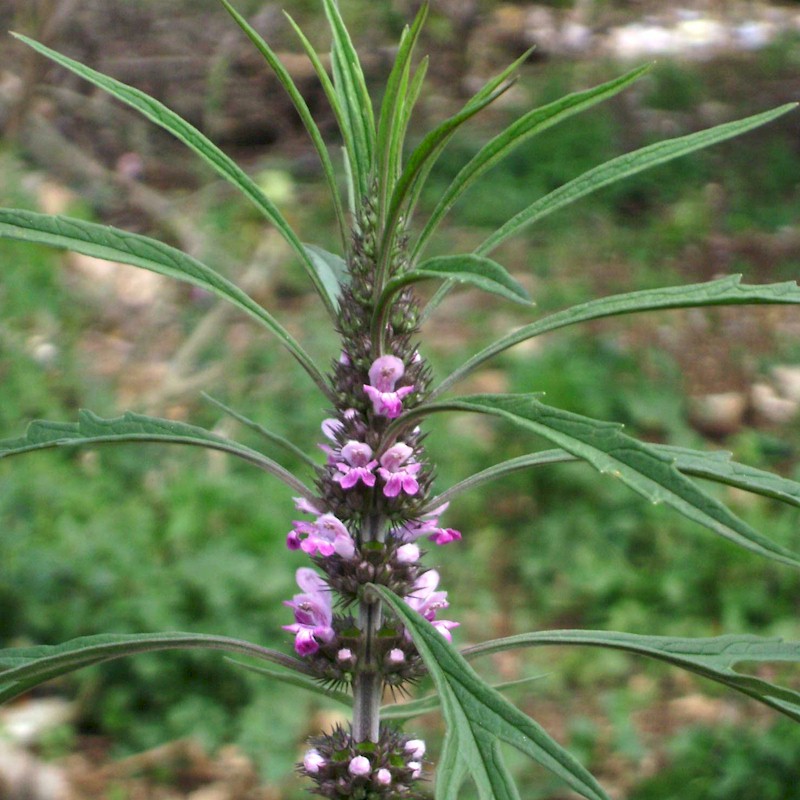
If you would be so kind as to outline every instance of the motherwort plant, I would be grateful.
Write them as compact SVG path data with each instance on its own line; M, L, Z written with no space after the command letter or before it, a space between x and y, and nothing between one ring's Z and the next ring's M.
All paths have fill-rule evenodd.
M215 449L240 457L291 487L300 519L287 523L287 547L309 557L296 574L298 593L286 600L287 630L294 636L294 656L228 637L177 633L93 636L54 646L7 650L0 653L0 699L7 700L65 672L125 655L168 648L212 648L242 654L282 666L270 676L333 697L352 708L352 724L313 737L299 768L318 795L330 798L405 798L419 795L419 780L434 769L423 741L402 731L402 721L440 705L447 729L435 769L436 798L454 800L469 777L483 800L519 797L499 747L505 742L535 760L587 799L608 798L597 780L535 722L472 671L469 660L503 650L551 645L607 647L661 660L719 682L800 721L800 693L733 670L739 662L800 661L800 644L748 636L688 639L586 630L535 631L456 650L440 574L427 563L436 547L458 542L463 534L446 525L448 506L461 492L516 471L577 459L742 547L797 569L798 557L752 529L694 480L699 477L799 505L800 484L731 462L727 457L636 441L617 426L548 406L535 394L452 395L459 380L515 344L568 325L647 310L749 303L800 304L797 284L745 285L738 276L600 298L535 320L496 340L436 384L419 337L419 324L456 284L466 284L530 307L526 292L489 254L503 242L559 208L624 177L745 132L790 111L790 105L630 152L580 175L521 210L471 252L426 258L426 247L450 208L486 171L532 136L622 91L647 72L647 67L527 112L482 147L460 170L426 218L417 221L414 214L425 179L456 130L509 89L523 57L480 89L460 110L407 149L409 123L426 75L427 59L415 60L414 53L427 12L426 4L403 34L376 114L359 62L335 0L320 0L331 29L330 75L318 52L289 17L334 112L341 133L344 168L339 176L308 106L276 54L227 0L219 0L269 64L291 98L320 158L341 238L341 256L304 243L256 183L204 135L153 98L24 37L18 37L46 57L113 95L177 137L241 192L285 238L323 302L341 342L326 374L272 314L215 270L182 252L150 238L80 220L9 209L0 210L0 236L45 244L144 268L198 286L228 300L274 334L298 361L320 393L321 438L326 461L304 482L264 453L195 426L131 413L110 420L82 411L77 422L32 422L24 436L0 442L0 458L50 448L133 441L182 443ZM549 441L554 447L497 464L436 495L423 430L445 411L492 415ZM381 706L425 674L432 678L437 695L397 706ZM439 290L423 310L412 286L419 281L439 281Z

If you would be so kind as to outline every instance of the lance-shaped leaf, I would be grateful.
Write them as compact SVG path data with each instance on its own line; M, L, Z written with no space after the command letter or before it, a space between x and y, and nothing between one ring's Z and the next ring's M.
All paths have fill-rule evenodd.
M653 503L665 503L680 513L738 545L766 557L799 568L800 562L795 554L758 533L719 502L678 471L671 458L656 449L623 433L621 425L600 421L545 405L532 395L476 395L421 407L405 415L405 425L410 418L437 410L462 410L494 415L540 435L577 457L589 463L602 473L619 479Z
M145 236L128 232L111 227L64 216L54 216L18 209L0 209L0 237L47 245L138 267L200 287L233 304L269 329L296 359L328 397L331 393L322 375L310 357L301 346L276 319L242 290L226 278L198 260L175 248Z
M671 459L678 470L684 474L724 484L800 507L800 483L769 472L732 461L730 453L723 451L704 451L658 444L649 445L657 452ZM522 470L550 464L582 461L578 457L559 449L531 453L501 462L464 479L428 501L421 510L422 514L436 508L461 493L475 488L485 483Z
M342 286L346 285L349 278L346 263L342 257L329 252L318 246L306 244L306 249L333 308L338 309Z
M57 422L38 420L30 423L24 436L12 439L0 440L0 459L8 457L50 448L93 445L108 443L143 442L198 446L222 451L236 456L270 473L310 500L315 496L308 487L284 468L264 455L250 448L195 426L173 420L163 419L128 412L118 418L104 419L86 410L80 410L77 423Z
M800 288L795 281L758 285L741 284L741 275L733 275L707 282L625 293L589 301L552 314L520 328L496 341L472 357L450 375L429 396L436 397L492 357L517 344L545 333L574 324L609 317L654 310L738 304L800 304Z
M590 800L608 800L607 796L592 775L534 721L510 703L476 674L463 658L430 623L387 588L372 585L372 589L383 599L410 634L437 688L447 728L441 758L437 768L436 800L456 800L463 780L467 773L472 777L482 800L516 800L520 797L499 751L500 742L505 742L536 761L563 780L573 789Z
M462 168L439 199L416 243L412 257L420 251L445 215L464 192L488 170L533 136L574 115L612 97L637 80L650 69L651 65L645 65L615 79L588 90L568 95L544 106L529 111L492 139Z
M323 300L327 301L327 296L298 237L277 208L264 194L252 178L196 128L158 101L141 91L94 70L20 34L12 34L41 54L102 89L117 99L138 111L145 117L166 130L198 155L218 173L238 189L276 228L298 256Z
M250 672L256 673L305 690L322 697L336 701L348 707L352 707L353 703L352 697L344 692L322 685L317 679L296 671L290 672L274 669L267 667L245 663L231 658L225 658L231 663Z
M434 257L423 262L413 269L402 274L388 282L384 292L385 296L393 294L406 285L416 282L433 279L451 280L457 283L466 283L488 292L525 305L531 305L532 301L526 290L498 263L493 260L469 254Z
M271 48L239 12L226 0L219 0L222 4L265 59L288 94L310 137L320 159L342 238L343 246L347 245L348 228L337 184L335 173L322 135L302 95L283 64Z
M767 123L797 107L797 103L789 103L775 109L688 135L659 142L620 156L586 172L536 201L521 211L485 240L474 252L485 255L506 239L518 233L524 228L563 207L601 188L644 170L737 136Z
M309 673L306 665L298 659L249 642L228 637L178 632L152 634L107 634L78 638L57 646L38 646L0 650L0 703L10 700L49 680L82 668L120 657L141 653L172 649L209 649L241 654L272 662L299 673Z
M760 663L785 662L800 663L800 642L786 642L778 638L767 638L750 635L731 635L709 638L684 638L586 630L562 630L523 634L486 642L463 649L462 655L469 659L482 655L518 648L549 645L578 645L616 649L663 661L690 671L741 692L775 709L800 722L800 692L774 685L762 679L737 672L733 667L746 662Z
M380 707L380 716L382 720L404 721L439 709L441 705L439 694L431 694L424 697L402 703L384 706ZM540 680L546 676L538 675L491 685L492 688L498 691L505 691L527 685Z

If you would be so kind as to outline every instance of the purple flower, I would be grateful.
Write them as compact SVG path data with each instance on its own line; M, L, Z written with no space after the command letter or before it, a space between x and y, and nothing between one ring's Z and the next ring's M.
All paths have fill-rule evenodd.
M412 543L408 543L400 546L396 552L396 558L399 563L413 563L419 560L420 556L420 550L418 546Z
M375 776L376 782L381 785L386 786L390 785L392 780L391 772L387 768L382 768L377 771Z
M306 771L311 774L315 774L319 772L320 768L326 765L326 759L315 749L311 749L304 755L303 765Z
M418 520L408 522L400 528L396 534L402 541L411 542L425 535L437 545L442 545L459 540L463 537L460 532L451 528L443 528L438 526L438 518L447 508L449 504L445 503L423 516Z
M422 763L414 761L407 762L407 767L412 770L412 779L416 780L421 776L422 770Z
M302 497L295 497L293 498L296 509L304 513L314 514L318 516L323 514L324 511L306 498Z
M391 419L398 417L402 411L402 398L414 391L414 386L406 386L395 389L396 382L404 375L405 369L402 361L395 356L385 355L375 360L369 370L369 376L370 384L364 384L363 389L373 403L374 413L380 416L385 416Z
M334 480L340 484L344 490L352 488L360 481L366 486L373 487L376 479L373 471L378 466L378 462L372 458L372 449L367 444L351 440L341 448L342 461L337 461L334 466L343 474L334 476Z
M421 760L426 751L426 746L424 741L420 739L416 739L412 740L408 740L405 744L404 749L409 755L409 757L415 760Z
M421 468L421 464L414 462L407 463L409 458L413 455L413 448L403 443L397 443L387 450L381 457L380 462L381 466L378 471L385 484L383 492L386 497L397 497L401 491L409 495L415 495L419 489L419 484L416 477Z
M319 649L319 642L330 642L335 635L332 625L332 599L327 583L311 568L299 568L296 573L296 580L303 593L295 595L291 601L285 601L284 605L294 609L295 623L282 628L295 634L295 650L301 655L311 655Z
M348 560L352 558L355 552L355 544L345 525L332 514L328 513L319 516L314 523L303 521L294 521L294 527L287 537L287 548L294 550L301 549L309 555L319 554L324 557L329 557L335 553Z
M436 614L438 610L449 606L447 599L447 591L436 591L440 576L436 570L429 570L418 577L411 592L404 599L407 604L423 616L427 620L432 623L439 633L445 637L448 641L452 641L450 630L461 624L448 620L436 620Z
M405 653L400 648L394 648L388 652L388 662L393 665L401 664L405 662L406 658Z
M350 762L348 769L351 774L355 776L364 776L369 774L372 768L369 760L363 756L355 756Z

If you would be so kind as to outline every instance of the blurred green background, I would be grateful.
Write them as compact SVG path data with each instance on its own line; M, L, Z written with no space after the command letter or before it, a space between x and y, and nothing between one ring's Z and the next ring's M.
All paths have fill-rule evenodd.
M0 644L53 643L91 633L190 630L236 635L289 651L287 599L301 558L283 546L294 512L288 489L248 467L186 448L127 447L33 455L0 464ZM412 141L532 42L538 49L503 102L468 127L443 154L422 201L421 218L478 146L521 111L623 72L639 41L633 64L651 59L661 26L681 52L660 54L652 72L624 95L538 137L500 165L455 208L433 248L438 252L465 251L534 198L618 153L797 98L800 36L791 30L797 3L753 21L735 4L666 13L660 4L613 2L437 3L421 49L432 54L431 79L413 126ZM746 554L582 466L570 464L520 474L454 501L446 522L464 532L464 542L429 554L450 594L459 644L536 628L583 627L697 636L747 632L798 638L799 582L793 571ZM203 389L314 454L326 408L305 375L259 329L202 294L137 271L5 241L0 250L0 437L16 436L30 418L73 419L81 406L108 417L126 409L186 420L259 444L200 397ZM252 209L159 131L6 40L0 89L0 196L3 204L76 215L155 235L189 250L249 289L325 365L336 356L336 342L297 264ZM733 451L735 458L800 480L800 322L792 309L734 309L669 312L568 329L508 352L460 387L465 391L544 391L550 404L624 424L645 440ZM596 296L741 272L750 283L797 279L800 256L800 124L796 113L748 136L629 180L552 217L505 246L497 257L530 289L540 315ZM582 759L619 799L783 800L796 791L800 733L793 725L702 682L612 652L544 650L479 662L480 670L501 679L546 675L513 697ZM333 220L313 156L278 87L215 2L52 2L0 3L0 19L161 98L205 130L255 174L305 240L335 249ZM119 758L176 739L195 737L209 752L233 742L257 763L265 798L302 796L291 769L306 736L331 715L316 699L238 669L214 654L190 652L122 660L76 674L43 690L75 700L75 717L37 747L49 759L98 747L104 759ZM531 315L469 291L450 296L421 332L422 347L440 377L493 338ZM439 490L488 465L546 446L494 423L460 417L439 420L428 439ZM377 93L397 36L416 4L342 0ZM240 6L282 53L336 144L329 113L274 4L242 0ZM719 493L746 521L785 546L800 550L797 510L733 491ZM526 799L572 796L529 765L515 762ZM285 3L318 43L326 41L316 2ZM410 723L434 743L440 734L436 714ZM156 774L169 796L183 796L175 773ZM134 796L121 783L113 797ZM276 452L288 468L305 468Z

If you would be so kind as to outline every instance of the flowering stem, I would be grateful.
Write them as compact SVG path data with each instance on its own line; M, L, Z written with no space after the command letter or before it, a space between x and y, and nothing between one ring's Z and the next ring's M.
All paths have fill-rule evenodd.
M353 739L357 742L366 741L377 742L379 738L379 711L382 697L383 683L375 650L375 640L382 625L383 617L381 601L371 592L369 597L362 596L359 605L359 627L361 631L360 649L353 684ZM371 514L365 521L362 531L362 545L368 542L382 542L386 539L383 521L379 515Z

